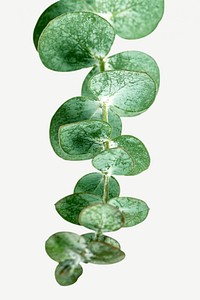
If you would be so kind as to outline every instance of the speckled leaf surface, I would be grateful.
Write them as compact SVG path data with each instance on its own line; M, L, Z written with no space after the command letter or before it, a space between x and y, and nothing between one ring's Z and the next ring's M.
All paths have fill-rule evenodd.
M60 232L51 236L46 242L45 246L47 254L54 260L58 262L62 262L66 260L69 260L74 259L82 253L86 248L86 243L85 239L77 234L70 232Z
M157 64L154 59L150 56L142 52L138 51L126 51L114 55L110 57L108 57L105 61L105 71L112 70L123 70L137 72L142 73L146 73L155 82L157 91L158 91L160 82L160 72ZM85 96L93 97L93 95L89 87L89 80L95 75L99 73L100 73L100 68L96 66L88 73L88 74L85 79L82 86L82 95Z
M120 198L116 198L110 199L108 203L116 207L120 210L124 217L125 222L124 223L124 227L128 227L136 225L140 223L145 220L148 214L149 210L149 208L145 202L141 200L129 197L118 197Z
M107 0L95 0L86 2L90 2L90 7L87 8L91 11L94 11L106 19L111 23L114 28L116 33L123 38L128 39L136 39L141 38L151 33L157 26L161 19L163 15L164 9L164 0ZM69 0L62 0L62 2L66 2Z
M96 264L111 264L119 262L125 258L125 253L118 248L116 248L108 244L102 242L96 241L92 242L91 242L88 247L90 251L92 254L90 258L90 262Z
M156 89L158 90L160 82L160 72L157 64L155 60L150 56L142 52L138 51L126 51L114 55L110 57L106 60L105 66L105 70L124 70L142 73L146 73L148 76L152 78L156 85Z
M105 243L110 245L114 247L119 249L121 248L119 242L112 238L104 235L100 235L98 238L97 235L94 233L87 233L82 235L85 239L88 246L91 242L97 241Z
M113 107L108 107L108 122L112 129L110 137L111 136L113 138L121 135L122 129L122 124L121 119L117 113L111 108ZM101 110L101 114L100 115L102 119L102 108Z
M83 82L82 86L81 95L85 97L95 98L95 97L90 88L89 87L89 82L91 78L95 75L100 73L100 68L98 66L94 66L92 70L88 73ZM98 99L97 96L96 98Z
M55 271L55 277L57 282L62 286L66 286L74 284L82 274L83 272L83 270L80 264L74 264L74 261L72 260L66 260L58 265Z
M84 226L90 229L95 230L101 230L101 232L104 232L115 231L119 229L123 226L123 221L124 223L123 217L120 211L116 208L110 205L106 204L94 204L82 210L82 211L79 216L79 223Z
M44 29L48 24L51 20L60 15L63 13L64 8L66 5L60 1L58 1L47 8L41 15L38 20L34 29L33 38L34 43L37 50L38 42L39 38L41 34Z
M113 106L113 108L119 116L123 117L134 116L139 114L147 110L151 106L155 99L156 95L156 86L154 82L148 75L144 73L140 73L129 71L118 70L116 71L107 71L96 75L91 78L89 82L89 86L93 94L100 100L107 99L109 105Z
M59 129L59 141L60 145L64 152L70 155L73 155L77 160L88 159L92 158L100 152L104 150L104 142L107 140L111 133L111 128L108 123L102 121L98 121L88 120L90 121L85 121L73 123L61 126Z
M59 1L48 7L42 14L39 18L35 27L33 36L35 47L37 48L38 41L41 34L50 21L64 13L71 12L87 11L91 11L93 10L89 4L89 1L77 0L69 0L65 1Z
M100 171L105 173L117 175L128 175L132 170L134 166L134 163L132 159L128 154L127 152L120 148L115 148L113 149L105 150L95 157L92 162L93 166Z
M149 168L150 162L150 157L148 152L146 148L142 142L138 139L135 137L128 135L123 135L113 139L113 147L119 147L126 151L133 161L133 167L131 171L127 174L125 175L136 175L144 171Z
M81 178L80 179L77 183L74 190L74 193L89 193L97 195L101 197L103 197L104 191L104 177L102 173L99 173L95 172L86 175ZM115 178L111 176L108 180L108 195L109 199L111 198L118 197L120 193L120 188L119 184Z
M119 0L115 1L111 0L96 0L95 3L98 3L98 7L101 12L108 15L108 19L113 26L115 30L116 34L123 38L130 39L136 39L141 38L151 33L157 26L163 15L164 9L164 0Z
M102 120L102 109L99 101L91 98L81 97L76 97L70 99L61 105L52 118L50 126L50 141L53 148L56 154L62 158L67 160L71 160L76 159L76 156L70 155L64 152L62 148L60 147L58 133L60 126L76 122L88 120ZM116 137L121 135L122 126L120 117L109 108L108 117L109 124L112 128L111 137Z
M79 224L78 220L80 212L85 208L90 205L96 203L101 203L102 201L101 197L97 196L98 195L80 193L76 193L65 197L58 201L55 205L56 209L60 216L66 220L67 221L78 225Z
M95 65L97 60L106 56L108 53L113 43L115 35L112 26L104 19L92 13L82 12L77 12L73 13L66 13L52 20L44 29L40 36L38 44L38 50L41 60L46 67L55 71L71 71L89 67Z

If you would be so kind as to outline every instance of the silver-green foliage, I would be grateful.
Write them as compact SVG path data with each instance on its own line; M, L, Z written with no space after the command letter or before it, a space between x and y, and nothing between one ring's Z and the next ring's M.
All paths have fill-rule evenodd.
M100 103L97 99L85 97L76 97L67 101L63 104L61 106L56 112L53 117L51 121L50 128L50 138L51 144L56 154L62 158L67 160L71 160L82 159L81 157L77 158L77 155L67 154L62 148L59 142L59 137L58 133L61 126L82 121L95 120L102 120L102 107ZM109 107L108 114L108 122L110 125L112 131L110 135L113 138L117 137L121 135L122 127L121 120L119 116Z
M163 15L164 9L164 0L92 0L62 0L55 3L49 7L43 12L38 21L35 28L34 33L34 43L37 48L39 38L42 32L49 22L55 18L65 13L76 12L91 12L99 15L106 19L113 27L116 34L126 39L136 39L141 38L151 33L157 26L161 19Z
M162 18L164 7L164 0L61 0L48 7L40 17L34 31L34 43L43 64L49 69L62 72L77 70L82 68L93 67L84 80L82 87L82 96L75 97L64 102L58 109L52 118L50 126L50 141L53 149L58 156L65 160L92 160L92 165L99 171L85 175L79 179L72 194L64 197L55 204L56 211L64 220L90 229L94 231L80 235L70 232L60 232L53 235L47 240L45 245L47 254L58 263L55 272L55 278L60 285L65 286L75 283L81 275L83 271L81 263L107 264L119 262L124 259L125 255L117 241L111 237L104 235L104 232L116 231L124 227L132 227L144 221L150 209L144 201L128 196L120 197L120 187L118 182L112 175L134 176L148 169L150 162L150 156L144 144L137 138L131 135L122 135L122 126L121 117L134 117L146 111L153 103L157 95L160 83L160 73L156 61L150 56L140 51L127 51L106 57L114 41L115 34L127 39L140 38L152 32Z
M48 68L57 71L70 71L93 66L97 60L107 55L114 41L114 31L111 25L104 19L92 13L82 12L75 13L66 13L52 20L45 28L41 34L38 43L38 51L43 64Z
M154 82L156 86L156 91L158 91L160 83L160 74L158 66L154 59L150 56L142 52L138 51L125 51L106 58L105 60L104 58L104 65L105 71L121 70L134 72L141 73L148 75ZM95 75L99 73L100 73L100 68L98 66L94 66L85 79L82 86L82 95L88 97L93 95L92 91L90 90L89 83L90 79Z

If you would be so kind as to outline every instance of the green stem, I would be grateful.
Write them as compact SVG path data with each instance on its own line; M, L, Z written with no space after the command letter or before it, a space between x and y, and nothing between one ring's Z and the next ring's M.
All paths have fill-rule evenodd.
M95 240L97 240L98 241L102 234L101 228L100 230L99 228L97 232L96 230L96 235Z
M104 174L104 186L103 199L103 203L107 203L107 202L109 198L109 186L108 188L109 180L109 176L106 174ZM103 102L102 109L102 119L103 121L108 123L108 106L106 102ZM105 62L102 60L101 59L100 66L100 71L103 72L105 71ZM105 150L108 150L109 148L109 141L106 141L105 144Z
M104 174L104 186L103 199L103 203L107 203L108 199L109 199L109 190L108 186L109 182L109 176L106 174Z
M103 59L101 59L100 62L100 72L104 72L105 70L105 63Z

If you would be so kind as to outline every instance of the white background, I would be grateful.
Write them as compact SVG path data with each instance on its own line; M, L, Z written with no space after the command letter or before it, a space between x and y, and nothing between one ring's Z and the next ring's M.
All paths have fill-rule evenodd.
M119 240L126 255L126 259L118 264L108 266L84 265L84 274L74 286L62 287L55 282L53 273L56 265L44 252L44 242L53 233L64 230L79 233L88 232L83 228L66 222L55 212L54 203L62 197L72 193L74 185L81 176L94 170L90 161L78 162L64 161L55 155L49 143L48 134L50 119L59 106L66 100L80 94L81 84L89 69L68 73L51 72L42 65L32 43L32 32L38 17L46 7L53 3L52 0L20 1L5 1L1 3L1 90L1 174L1 241L1 299L9 300L62 299L120 299L125 298L141 300L199 299L199 252L200 204L199 181L200 159L199 127L200 101L199 91L200 81L199 73L200 33L199 0L167 0L164 18L156 30L150 35L140 40L132 41L116 38L111 54L127 50L142 50L155 58L161 70L161 87L155 103L147 112L135 118L123 118L123 133L135 135L144 142L150 153L152 162L149 170L135 177L118 177L122 190L121 195L138 197L146 201L151 209L146 221L135 227L118 231L110 235Z

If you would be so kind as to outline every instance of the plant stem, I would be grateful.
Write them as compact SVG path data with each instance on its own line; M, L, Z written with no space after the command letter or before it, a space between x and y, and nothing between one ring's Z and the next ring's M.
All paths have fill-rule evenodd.
M109 186L108 188L109 180L109 175L105 174L104 175L104 186L103 199L103 203L107 203L107 202L109 198ZM106 101L104 101L102 105L102 119L103 121L108 123L108 105ZM105 71L105 62L102 60L101 59L100 66L100 71L103 72ZM109 148L109 141L106 141L105 144L105 150L108 150Z
M96 235L95 239L98 241L102 234L102 232L100 228L96 233Z
M106 174L104 174L104 186L103 199L103 203L107 203L108 199L109 199L109 190L108 186L109 182L109 176Z
M100 72L104 72L105 70L105 63L103 59L101 59L100 62Z

